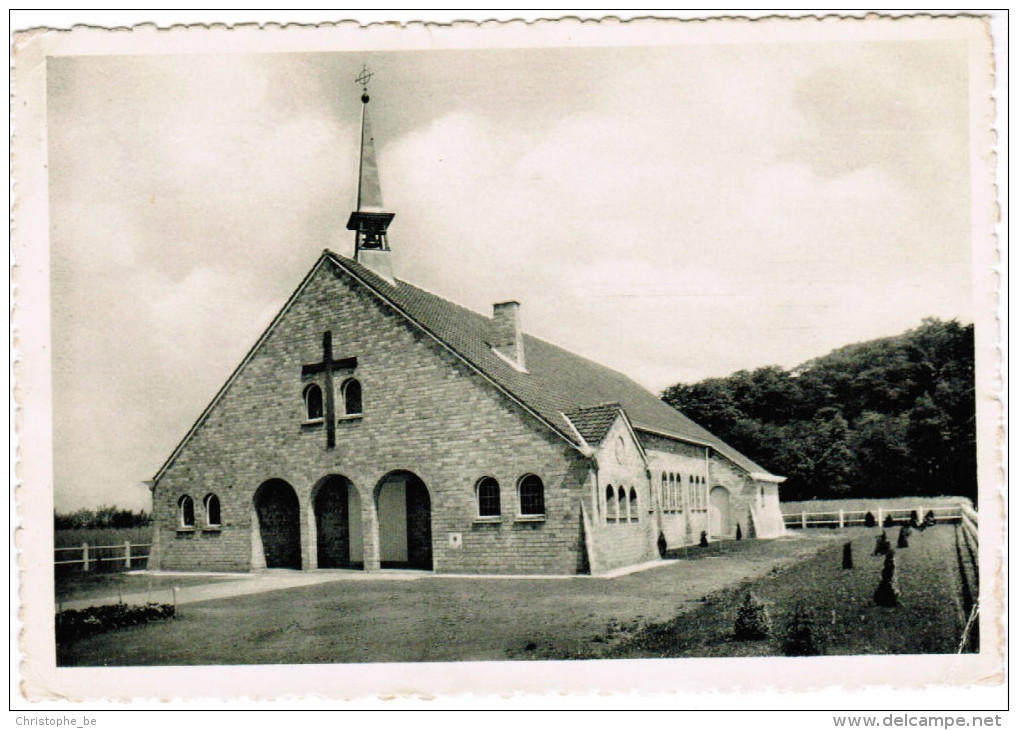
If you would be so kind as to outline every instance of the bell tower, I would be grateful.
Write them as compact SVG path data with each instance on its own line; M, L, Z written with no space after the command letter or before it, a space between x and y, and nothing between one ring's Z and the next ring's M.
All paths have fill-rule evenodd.
M355 231L355 242L354 259L391 283L395 283L390 251L387 238L387 229L395 214L384 210L373 136L371 132L368 110L369 96L367 86L373 74L365 65L355 81L362 86L361 100L362 105L358 194L356 211L352 212L346 226L348 230Z

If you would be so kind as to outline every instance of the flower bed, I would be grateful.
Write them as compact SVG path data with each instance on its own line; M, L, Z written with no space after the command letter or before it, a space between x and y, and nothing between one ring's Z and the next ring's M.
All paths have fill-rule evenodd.
M56 614L56 640L58 644L73 641L105 631L172 618L176 612L174 606L169 604L150 603L145 605L132 605L122 604L94 606L78 610L66 610Z

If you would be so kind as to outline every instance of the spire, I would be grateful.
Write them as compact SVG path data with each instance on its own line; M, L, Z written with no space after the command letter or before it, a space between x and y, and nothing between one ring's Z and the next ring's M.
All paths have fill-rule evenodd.
M365 65L356 80L362 87L361 100L362 106L359 173L357 207L348 220L347 229L356 231L354 259L394 284L391 257L387 237L387 229L394 217L393 213L386 212L383 206L374 141L371 130L368 112L369 95L366 89L372 74Z

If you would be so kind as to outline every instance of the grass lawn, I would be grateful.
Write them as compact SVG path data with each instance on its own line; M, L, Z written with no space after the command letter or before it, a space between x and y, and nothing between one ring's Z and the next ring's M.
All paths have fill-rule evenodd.
M813 534L778 540L732 542L688 550L689 559L614 579L479 579L430 576L411 582L382 580L335 582L181 606L179 616L171 621L98 635L58 648L58 664L90 666L443 661L535 658L576 653L610 625L636 626L664 620L698 605L706 593L762 576L777 566L795 563L832 544L831 533Z
M942 525L914 535L911 546L898 552L903 607L883 610L872 603L883 559L871 555L877 529L855 528L843 531L817 530L779 540L720 543L654 569L613 579L479 579L430 576L409 582L383 580L335 582L186 605L175 620L95 636L58 648L59 666L97 666L380 662L688 656L747 656L780 654L775 641L737 642L730 640L735 608L747 584L767 603L777 626L798 601L815 608L832 630L831 654L955 652L964 621L953 526ZM841 570L841 551L844 541L853 540L856 569Z
M763 578L709 595L701 606L664 622L646 624L638 627L612 626L583 650L564 658L717 657L781 656L780 636L797 604L812 609L829 637L825 653L843 655L949 653L957 652L966 619L956 546L957 528L943 524L923 532L913 531L908 548L896 549L897 577L902 596L899 608L881 608L871 598L880 580L883 557L872 555L878 529L852 528L839 533L840 539L807 560L772 572ZM766 605L774 627L770 640L738 641L731 635L738 607L748 588ZM842 546L847 540L853 543L854 570L841 568ZM896 543L897 529L887 531L893 547Z

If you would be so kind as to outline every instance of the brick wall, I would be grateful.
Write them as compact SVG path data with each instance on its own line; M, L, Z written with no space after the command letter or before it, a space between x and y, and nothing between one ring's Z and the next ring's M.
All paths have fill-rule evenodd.
M734 536L736 525L741 526L743 538L755 537L751 530L750 505L757 497L757 492L754 481L741 469L722 456L712 453L711 462L711 487L722 486L729 490L730 518L730 534Z
M647 467L626 423L619 416L610 427L594 457L597 467L595 494L591 494L588 527L591 534L588 543L595 552L592 562L602 571L652 560L658 557L656 544L657 530L654 518L654 505L648 480ZM619 510L617 497L619 489L626 489L627 513L618 514ZM607 491L610 484L614 496L611 504L607 499ZM637 497L635 510L630 497L635 490ZM622 447L616 445L621 441Z
M640 437L648 456L653 496L657 510L659 529L665 538L668 549L698 543L702 531L708 530L708 511L704 509L694 509L691 503L689 479L691 475L706 477L708 467L706 447L677 441L641 431ZM682 492L687 497L680 505L667 507L661 488L661 473L681 476Z
M388 472L405 469L419 476L427 486L432 510L433 565L437 571L474 573L575 573L586 566L579 505L590 468L585 458L355 282L343 271L325 262L156 485L152 499L160 536L160 568L168 570L248 570L259 565L258 528L252 494L266 479L283 479L297 492L301 567L317 566L317 531L311 493L314 485L327 475L341 475L350 481L360 498L365 565L370 568L378 565L377 522L374 510L375 488ZM335 449L327 449L324 425L303 425L302 389L311 379L325 386L322 376L301 377L301 364L321 361L323 331L332 330L334 358L358 357L355 374L363 386L363 417L337 423ZM181 494L191 494L200 510L201 498L210 491L220 496L222 512L221 531L206 534L200 528L193 533L177 534L174 505ZM536 474L544 481L546 512L544 522L518 521L517 480L526 473ZM493 476L501 485L502 521L478 523L474 486L482 476ZM450 533L461 535L461 548L451 545Z

